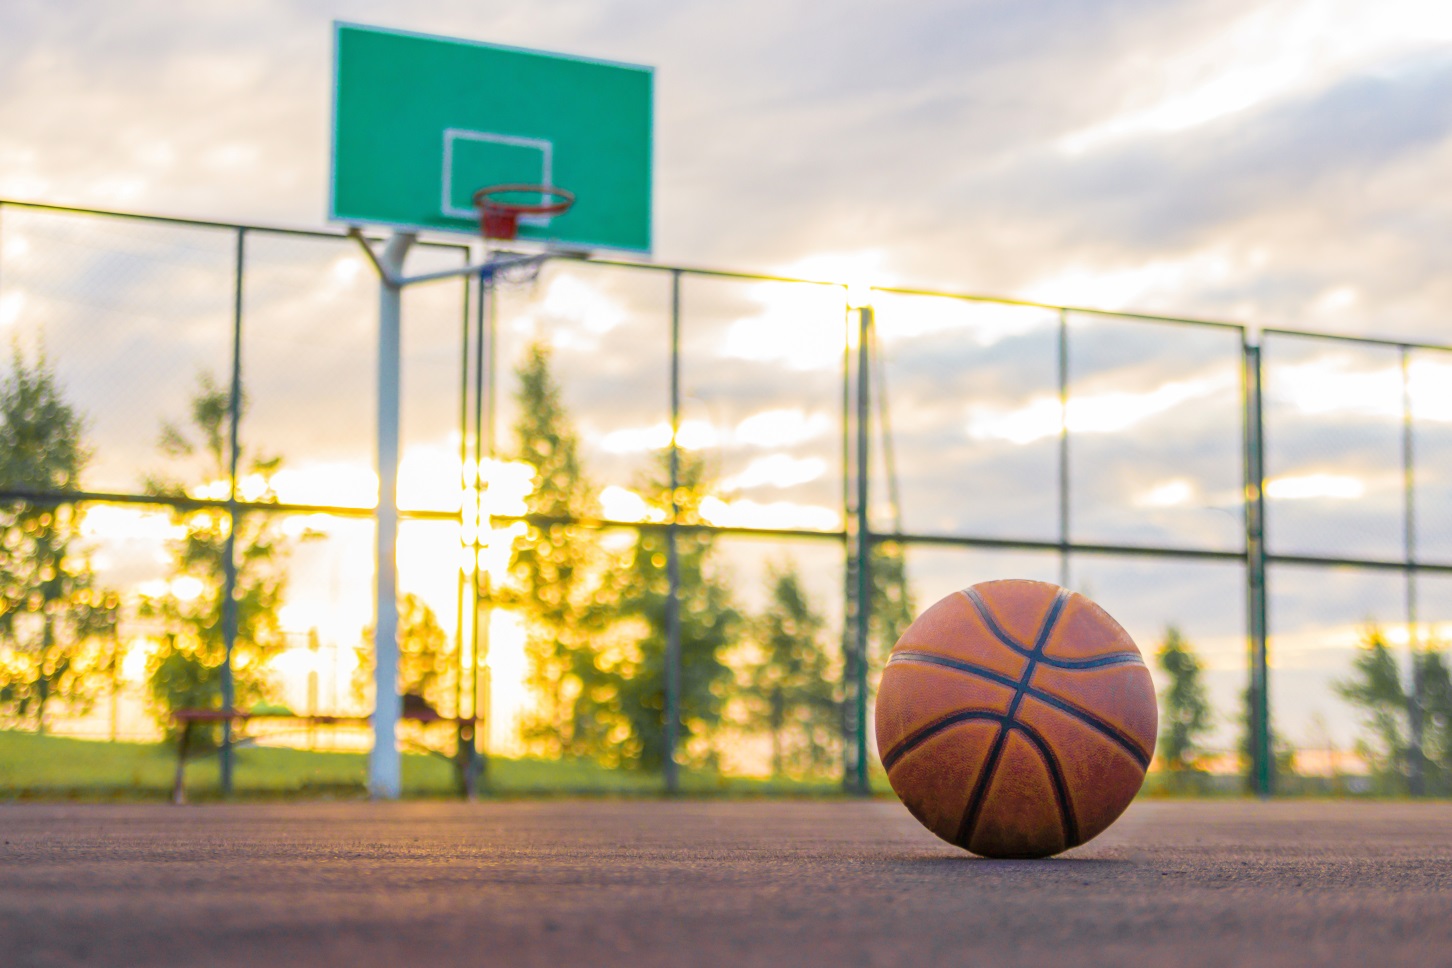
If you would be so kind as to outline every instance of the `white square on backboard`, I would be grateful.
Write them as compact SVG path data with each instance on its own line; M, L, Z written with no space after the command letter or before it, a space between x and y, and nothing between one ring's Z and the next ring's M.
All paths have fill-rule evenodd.
M454 146L459 141L485 142L515 147L538 150L541 154L541 169L540 184L553 188L552 173L553 144L547 140L522 137L454 128L447 128L444 133L443 154L443 168L441 182L441 210L446 216L473 221L478 218L477 210L460 208L452 203ZM520 216L520 224L542 226L549 225L550 216Z

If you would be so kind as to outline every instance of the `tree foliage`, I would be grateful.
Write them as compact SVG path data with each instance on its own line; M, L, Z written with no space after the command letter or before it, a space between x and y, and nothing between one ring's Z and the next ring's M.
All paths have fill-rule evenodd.
M1364 633L1362 646L1353 662L1351 675L1335 684L1336 692L1362 713L1363 735L1357 740L1357 751L1370 767L1375 780L1385 793L1408 792L1415 751L1410 726L1411 690L1404 686L1398 663L1381 629L1370 624ZM1430 793L1452 794L1452 690L1445 648L1434 643L1412 655L1412 682L1421 684L1418 700L1423 714L1422 767L1424 790Z
M1173 773L1198 770L1203 751L1201 741L1211 728L1212 717L1202 678L1203 666L1191 645L1175 627L1171 626L1166 631L1164 639L1156 653L1156 661L1169 679L1160 696L1162 727L1159 742L1159 752L1166 767Z
M406 592L399 600L397 636L399 649L398 686L400 694L418 696L436 711L446 711L454 705L448 691L456 680L456 655L434 610L418 595ZM371 707L373 697L375 657L375 629L371 626L364 631L364 643L356 651L358 663L353 678L352 690L355 698Z
M714 759L708 736L720 722L730 676L723 655L738 633L742 617L734 606L727 578L715 560L715 535L708 530L680 530L676 536L679 573L680 669L679 760L701 767ZM617 575L617 618L640 629L628 658L611 669L617 698L611 710L626 728L621 750L624 759L647 769L658 769L664 764L667 610L670 596L668 535L663 531L642 529L627 561ZM709 473L704 458L680 451L675 495L680 524L704 524L700 511L703 501L711 494ZM655 475L641 487L647 505L663 515L671 511L670 452L661 452Z
M743 692L749 713L748 725L766 731L771 739L772 775L815 773L833 766L840 737L836 690L830 659L821 639L826 622L811 604L794 564L769 567L770 601L765 611L751 620L750 629L756 656L742 668Z
M536 707L521 723L522 738L530 750L545 755L598 756L614 747L606 710L617 701L614 679L602 665L601 647L609 620L608 593L602 584L609 566L595 534L571 521L597 515L596 495L584 472L579 453L579 442L551 371L551 355L545 343L531 345L515 372L517 380L514 458L534 467L534 487L526 499L527 514L548 520L529 524L512 546L508 586L492 593L491 602L521 614L526 628L527 684L535 695Z
M99 587L80 541L82 512L74 506L41 504L19 499L0 504L0 714L44 731L48 704L59 700L72 712L85 712L110 676L110 665L115 662L119 603L117 594ZM0 489L52 492L76 489L89 456L82 440L82 418L64 399L54 373L43 356L29 364L17 347L13 353L10 371L0 381Z
M180 708L220 708L223 670L226 654L224 620L229 521L225 508L176 509L171 516L185 533L169 543L173 574L166 594L142 600L142 613L160 621L166 637L149 659L147 673L152 710L162 728L171 730L170 713ZM233 552L236 565L235 599L237 624L232 663L235 707L245 709L268 698L271 690L267 665L286 646L278 615L286 587L285 564L290 544L269 514L239 514ZM175 478L153 478L146 483L149 493L177 497L222 491L229 477L228 442L229 393L203 373L191 403L188 424L163 424L160 447L165 455L184 467L192 478L190 487ZM257 502L276 501L271 481L281 464L281 458L248 457L239 461L239 471L258 483Z
M907 577L905 548L895 541L875 542L871 550L871 609L869 629L872 653L880 664L916 616L916 608Z

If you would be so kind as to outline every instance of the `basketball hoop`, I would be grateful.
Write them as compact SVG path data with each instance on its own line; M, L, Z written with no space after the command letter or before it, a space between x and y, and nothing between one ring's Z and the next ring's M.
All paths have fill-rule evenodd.
M519 219L523 216L550 216L564 213L574 204L575 196L571 191L551 186L524 184L500 184L479 189L473 196L473 204L479 211L481 235L486 239L512 240L516 238ZM521 195L540 197L540 201L515 201L504 196Z

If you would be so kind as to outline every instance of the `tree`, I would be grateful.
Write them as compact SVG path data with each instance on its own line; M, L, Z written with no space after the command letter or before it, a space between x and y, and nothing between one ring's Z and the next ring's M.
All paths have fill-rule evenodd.
M1418 752L1411 729L1412 691L1404 687L1395 656L1379 627L1370 624L1364 632L1362 648L1353 662L1352 676L1335 684L1336 692L1362 712L1365 731L1356 748L1385 792L1452 794L1452 690L1445 647L1434 641L1411 655L1412 675L1422 719L1420 763L1413 764ZM1420 773L1420 790L1412 783L1415 774Z
M905 547L893 541L873 542L870 555L871 569L871 614L869 620L869 634L873 645L872 652L879 666L906 629L916 619L916 607L907 579Z
M517 368L515 458L534 467L534 487L526 499L526 513L536 518L514 542L509 567L510 584L489 596L492 603L519 613L526 623L527 683L536 697L536 709L522 722L522 738L532 750L549 755L599 756L610 752L618 735L611 736L604 711L616 702L614 680L601 665L600 647L609 621L608 596L602 587L608 562L593 532L573 522L598 515L597 499L579 458L579 442L553 376L548 346L538 342L527 348L523 362Z
M1434 642L1415 656L1421 667L1421 699L1424 722L1423 740L1426 792L1444 796L1452 793L1452 676L1449 671L1445 646Z
M89 561L79 546L82 511L71 505L54 506L21 500L0 503L0 712L16 720L33 722L37 732L45 731L47 705L58 700L74 711L85 712L108 680L119 615L119 596L98 586ZM44 355L31 366L16 347L9 372L0 383L0 489L52 492L76 489L89 455L82 441L82 419L65 400Z
M1241 693L1241 710L1237 718L1240 729L1236 749L1247 792L1257 792L1256 782L1253 775L1254 749L1254 687L1248 686ZM1269 725L1269 745L1275 776L1295 776L1295 747L1278 732L1272 719Z
M1211 712L1201 675L1203 667L1191 646L1176 627L1170 625L1156 654L1157 663L1170 679L1160 695L1163 720L1159 749L1163 761L1174 777L1181 778L1188 772L1199 772L1198 762L1203 752L1199 741L1211 728Z
M1361 710L1366 733L1357 741L1357 751L1369 765L1375 778L1395 792L1405 791L1406 769L1410 755L1407 716L1408 703L1394 656L1379 627L1369 624L1364 633L1361 649L1353 661L1353 672L1348 678L1335 683L1336 692L1349 703Z
M678 755L686 762L704 766L712 759L707 738L721 718L729 672L722 654L734 640L741 616L732 603L730 590L714 559L715 535L707 530L682 529L676 535L679 578L680 664L679 714L680 744ZM618 699L613 708L625 724L626 737L620 748L624 759L647 769L660 769L665 762L665 654L670 586L668 571L668 533L657 529L642 529L627 563L617 575L623 580L618 590L618 617L640 629L631 658L612 669ZM710 490L705 459L683 452L679 456L676 496L680 524L704 524L700 509ZM656 474L642 488L647 504L665 514L671 510L670 451L661 452Z
M399 647L398 686L400 694L417 696L437 711L448 707L449 689L453 682L455 653L449 644L447 635L431 607L420 596L406 592L399 601L397 638ZM355 698L366 703L373 696L374 630L371 625L364 633L365 643L356 649L358 662L353 679L353 691Z
M148 684L153 712L164 729L172 730L171 712L181 708L214 708L220 706L223 668L226 656L224 614L230 516L224 508L208 507L196 509L176 508L172 519L184 528L184 536L168 543L173 562L173 579L167 594L142 600L142 614L161 620L167 636L148 661ZM267 664L286 646L278 615L286 587L285 561L290 546L268 513L238 514L234 546L236 627L233 660L234 706L245 709L266 699L271 692ZM229 479L228 440L229 394L204 373L192 401L189 425L163 424L160 447L165 455L178 461L192 460L193 487L201 492L224 484ZM258 502L277 501L270 481L281 465L281 458L249 457L238 464L260 483ZM181 498L191 496L187 487L174 479L153 478L146 483L149 494Z
M838 712L830 661L820 639L826 623L812 607L794 564L769 568L770 602L766 610L750 622L757 656L742 669L744 690L753 725L764 727L771 737L773 777L789 772L808 773L821 771L833 763L838 735Z

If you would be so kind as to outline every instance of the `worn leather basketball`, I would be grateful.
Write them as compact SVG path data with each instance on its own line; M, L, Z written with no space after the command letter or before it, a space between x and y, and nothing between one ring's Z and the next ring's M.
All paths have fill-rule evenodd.
M914 816L939 837L982 856L1008 858L1045 857L1085 843L1103 831L1123 812L1141 786L1155 746L1157 711L1153 684L1138 648L1122 627L1091 599L1050 584L1023 579L982 583L942 599L917 618L892 650L876 700L876 738L891 786Z

